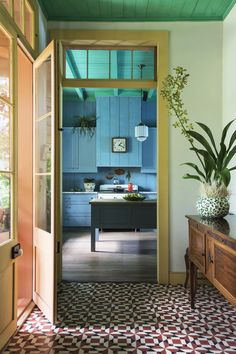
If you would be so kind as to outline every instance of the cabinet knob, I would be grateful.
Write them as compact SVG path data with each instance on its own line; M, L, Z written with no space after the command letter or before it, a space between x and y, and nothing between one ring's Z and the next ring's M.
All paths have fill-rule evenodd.
M210 253L208 256L208 263L213 263L213 257L211 257Z
M206 255L203 251L201 255L204 256Z

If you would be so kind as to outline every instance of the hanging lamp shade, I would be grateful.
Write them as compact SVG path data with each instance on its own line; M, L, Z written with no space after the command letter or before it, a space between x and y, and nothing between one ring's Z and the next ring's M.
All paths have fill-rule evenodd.
M148 127L141 122L142 123L140 123L136 126L135 127L135 139L136 137L138 141L142 142L146 140L148 136Z

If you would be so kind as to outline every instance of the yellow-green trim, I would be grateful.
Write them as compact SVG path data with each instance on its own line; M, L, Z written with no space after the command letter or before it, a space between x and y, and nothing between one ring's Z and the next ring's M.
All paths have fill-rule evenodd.
M158 281L163 284L169 284L169 199L168 195L169 191L168 170L168 112L165 104L159 93L161 84L168 73L168 47L169 36L168 31L159 31L105 30L68 30L56 29L50 31L50 38L69 42L77 40L103 40L134 41L146 43L151 41L153 45L157 47L158 59L157 65L158 81L155 85L157 90L158 100L157 110L158 114L158 159L159 163L158 178L158 206L157 225L159 246L158 247ZM93 87L97 87L102 84L100 80L93 80ZM97 86L95 86L97 81Z

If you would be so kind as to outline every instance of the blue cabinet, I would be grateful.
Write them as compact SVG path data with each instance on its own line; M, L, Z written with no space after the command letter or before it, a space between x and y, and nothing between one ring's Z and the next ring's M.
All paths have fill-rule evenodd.
M147 139L142 143L142 165L141 172L146 173L156 173L157 169L157 128L152 127L154 128L149 128L149 135Z
M98 97L96 101L97 123L96 133L97 159L97 166L101 167L105 167L109 166L114 167L142 167L142 144L138 142L134 135L135 125L140 124L141 112L140 97ZM112 137L127 137L127 153L112 153Z
M87 227L91 226L91 207L89 203L92 199L97 199L97 193L63 193L63 226L70 227Z
M85 135L81 133L80 128L63 128L63 172L83 172L87 173L91 172L97 172L96 161L96 136L91 137L87 134Z

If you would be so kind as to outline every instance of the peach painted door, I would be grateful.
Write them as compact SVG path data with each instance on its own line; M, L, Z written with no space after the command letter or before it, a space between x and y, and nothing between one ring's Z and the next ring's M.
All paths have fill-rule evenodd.
M13 247L17 244L17 224L16 226L17 213L16 194L17 196L16 185L17 178L16 173L16 146L15 142L16 130L16 115L15 111L16 101L16 92L14 83L16 76L16 64L15 60L16 48L16 33L7 29L7 24L4 17L0 11L0 353L2 348L16 329L16 276L17 258L13 258L12 251Z
M34 127L33 140L34 144L33 173L33 253L33 300L46 316L52 323L56 320L56 276L55 271L56 267L55 206L55 120L56 104L57 100L56 96L55 57L56 50L54 42L51 42L34 63Z

